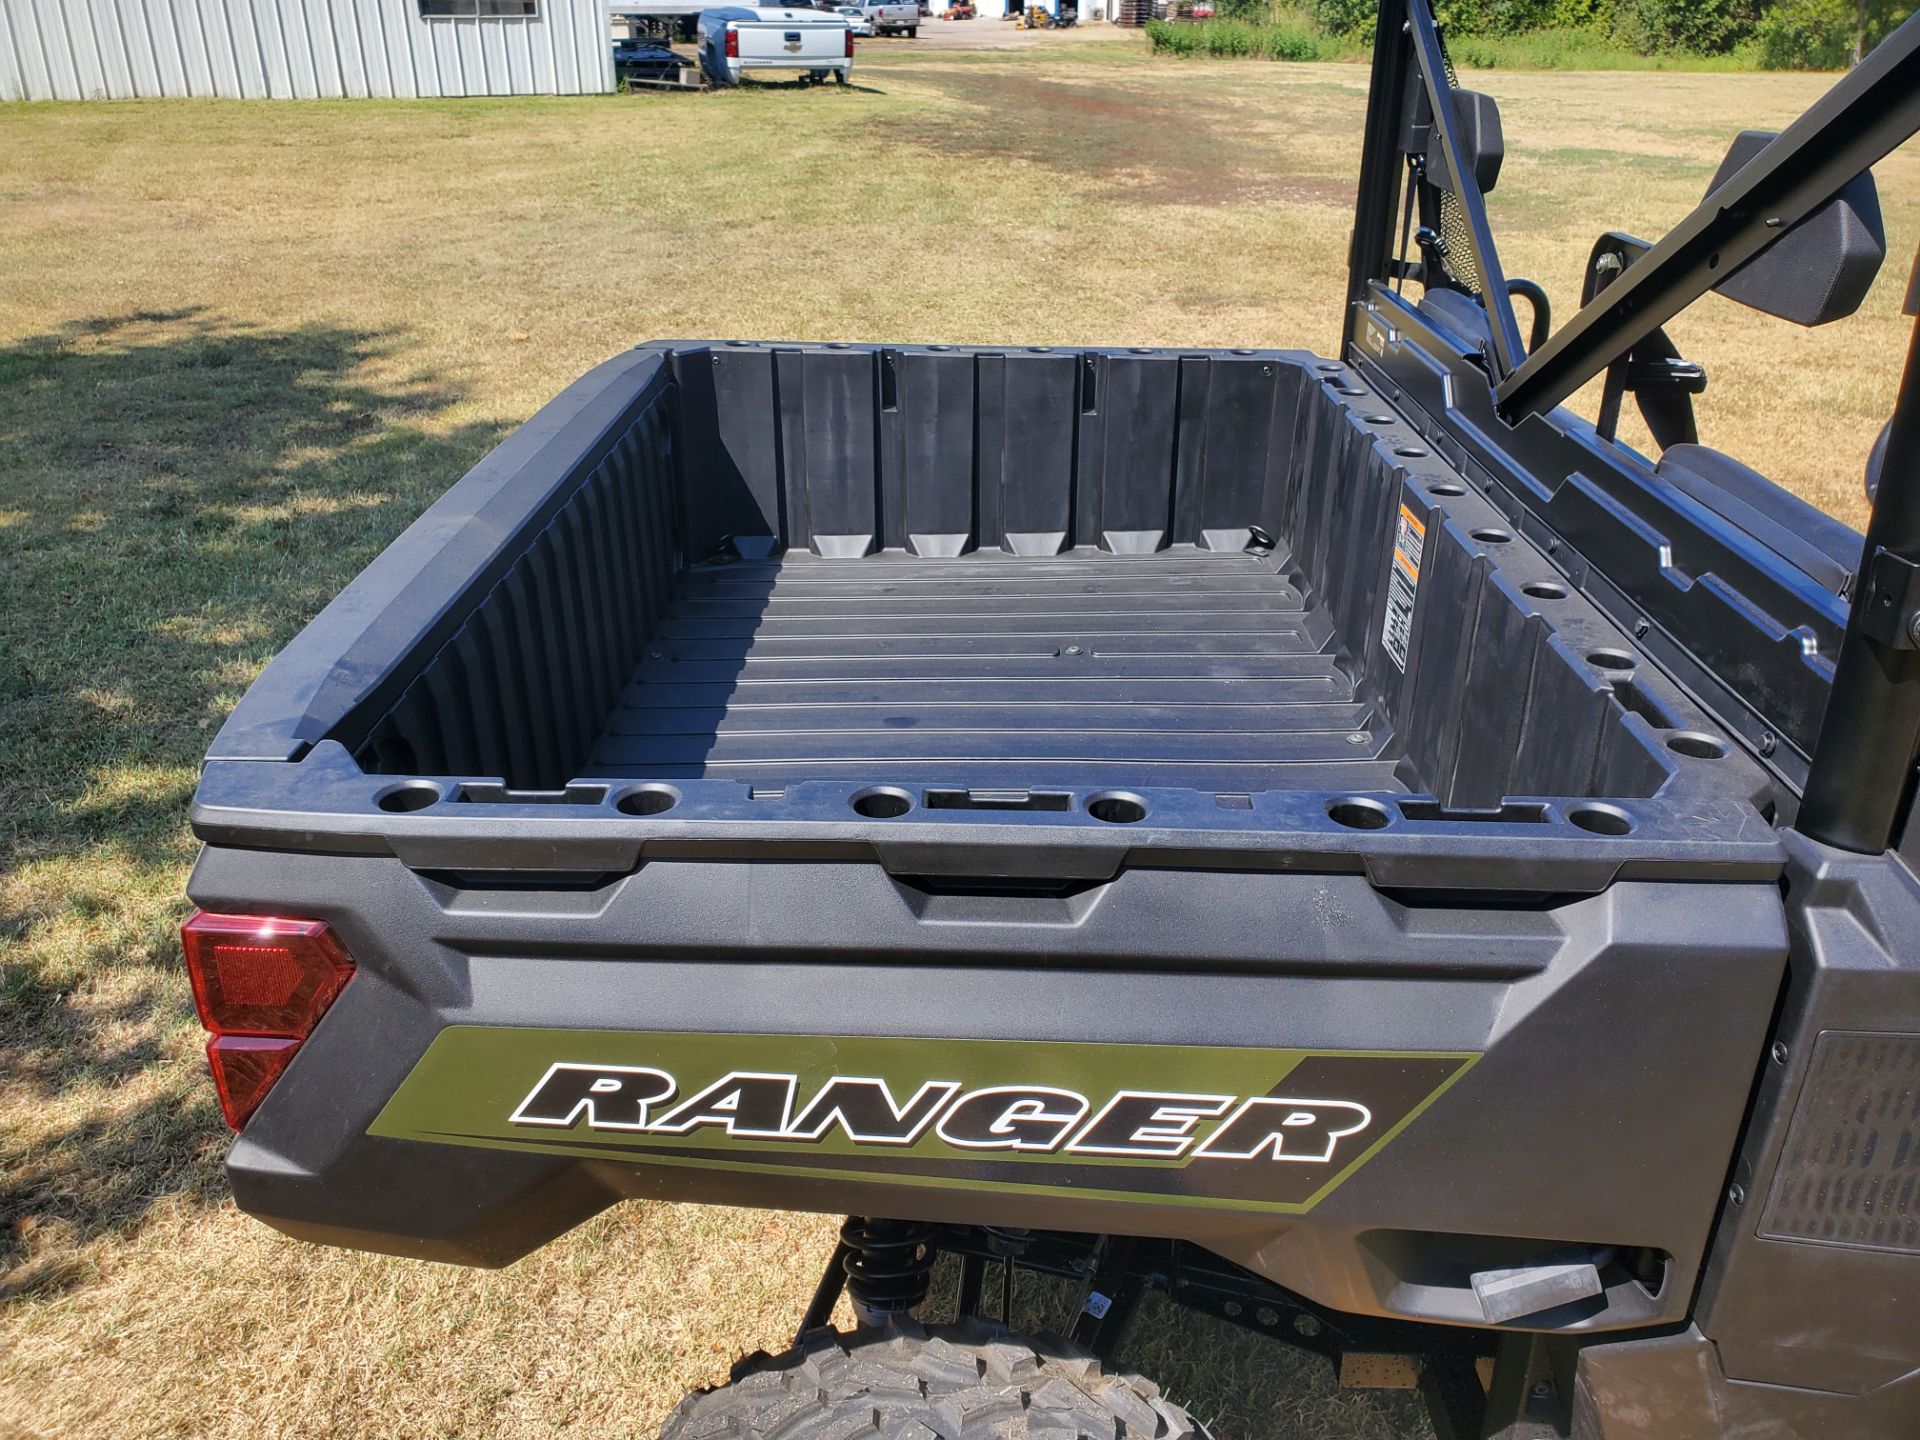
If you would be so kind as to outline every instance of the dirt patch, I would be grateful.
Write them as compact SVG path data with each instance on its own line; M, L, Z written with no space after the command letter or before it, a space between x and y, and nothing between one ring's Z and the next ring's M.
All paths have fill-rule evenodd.
M1064 82L1026 73L993 73L975 67L963 72L890 66L887 75L925 86L967 107L961 113L936 119L899 117L886 121L887 136L957 157L1017 160L1104 183L1141 202L1176 205L1213 205L1251 201L1294 202L1350 209L1355 194L1352 180L1299 172L1281 148L1251 134L1233 110L1183 96L1177 103L1123 88Z

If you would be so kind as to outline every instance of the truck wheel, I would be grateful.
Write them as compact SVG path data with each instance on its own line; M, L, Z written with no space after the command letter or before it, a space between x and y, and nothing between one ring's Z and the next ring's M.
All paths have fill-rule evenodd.
M907 39L917 39L917 25L907 27L905 32Z
M878 1440L1016 1440L1044 1436L1052 1440L1189 1440L1206 1434L1183 1410L1161 1397L1155 1384L1127 1370L1107 1371L1096 1358L1057 1336L1017 1337L992 1321L924 1327L909 1319L894 1319L886 1327L847 1334L824 1328L809 1333L796 1348L776 1357L760 1351L735 1364L731 1383L690 1396L664 1423L659 1440L765 1440L776 1435L874 1437Z

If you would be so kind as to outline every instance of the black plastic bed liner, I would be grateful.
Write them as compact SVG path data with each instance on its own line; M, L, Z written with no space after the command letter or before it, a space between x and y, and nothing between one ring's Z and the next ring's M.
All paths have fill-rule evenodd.
M1250 792L1305 784L1399 791L1386 749L1389 727L1331 653L1333 626L1314 598L1286 580L1284 556L1182 547L1134 557L1078 552L1039 559L986 553L934 560L895 553L845 561L792 552L776 560L692 566L592 754L589 773L611 777L681 779L705 776L774 786L841 773L867 780L990 788L1126 785Z
M275 662L225 727L204 775L195 824L234 843L380 843L439 871L541 868L600 874L634 863L640 844L796 847L878 841L914 873L1041 864L1031 846L1093 846L1085 869L1110 871L1114 846L1195 859L1254 851L1365 856L1370 875L1481 885L1493 853L1506 889L1599 887L1626 865L1778 867L1761 775L1499 503L1345 365L1293 352L989 352L916 347L643 346L579 381L457 485ZM292 762L295 774L225 764L256 759Z

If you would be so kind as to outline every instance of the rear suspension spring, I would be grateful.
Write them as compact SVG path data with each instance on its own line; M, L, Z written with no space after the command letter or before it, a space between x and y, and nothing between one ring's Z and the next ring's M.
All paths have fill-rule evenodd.
M844 1221L839 1238L847 1248L844 1264L848 1295L860 1324L882 1325L888 1316L906 1313L925 1300L935 1256L932 1227L922 1223L855 1216Z

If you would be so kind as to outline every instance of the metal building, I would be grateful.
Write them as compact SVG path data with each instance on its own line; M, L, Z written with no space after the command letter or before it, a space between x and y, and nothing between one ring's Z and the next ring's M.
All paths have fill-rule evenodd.
M0 100L178 97L278 98L411 97L595 93L612 91L614 80L605 0L0 0Z

